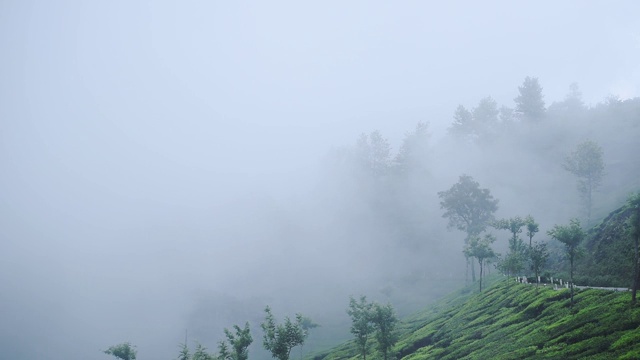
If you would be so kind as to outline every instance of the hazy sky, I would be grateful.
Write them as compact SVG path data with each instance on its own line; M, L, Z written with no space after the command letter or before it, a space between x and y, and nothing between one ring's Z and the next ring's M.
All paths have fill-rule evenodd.
M186 294L200 286L186 280L228 287L226 263L211 264L214 257L242 261L237 249L252 248L249 259L259 265L267 245L259 245L262 234L250 225L270 223L253 204L294 197L307 192L321 157L332 147L353 144L359 133L379 129L397 147L404 133L420 121L429 121L435 137L442 137L458 104L473 108L483 96L493 96L500 105L511 106L525 75L539 77L547 103L563 99L573 81L580 85L586 103L595 104L611 94L624 98L640 96L640 3L633 1L580 1L490 2L290 1L233 2L229 1L3 1L0 5L0 235L0 336L8 340L0 343L15 358L69 358L71 353L92 359L95 349L143 332L161 311L174 321L185 314L177 305L190 300L153 301L184 290ZM154 341L151 336L143 350L150 355ZM226 235L211 240L213 228ZM215 271L202 275L200 263ZM74 338L83 343L74 349Z

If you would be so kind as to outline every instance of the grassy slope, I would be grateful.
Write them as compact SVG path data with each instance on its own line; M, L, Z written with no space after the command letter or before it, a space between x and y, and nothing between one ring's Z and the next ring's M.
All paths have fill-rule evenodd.
M568 290L557 291L542 287L538 290L533 286L507 282L499 278L480 294L467 288L453 294L402 322L399 329L399 340L395 348L399 358L406 359L623 359L640 359L640 307L630 307L630 293L620 293L591 289L576 292L574 308L569 307ZM324 360L359 358L354 343L348 342L326 353L318 354L315 358ZM377 358L377 354L371 351L371 359Z

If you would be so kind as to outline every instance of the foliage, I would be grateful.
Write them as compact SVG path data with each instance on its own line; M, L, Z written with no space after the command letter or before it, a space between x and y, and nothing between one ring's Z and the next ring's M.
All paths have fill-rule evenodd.
M240 328L238 325L234 325L235 334L225 328L224 332L233 352L229 352L226 344L220 344L219 347L220 359L227 360L248 360L248 347L253 341L250 331L249 323L247 322L244 328Z
M231 359L232 355L229 349L229 347L226 341L220 341L218 344L218 359L224 360L225 359Z
M520 115L523 119L532 122L540 121L545 115L545 104L543 99L542 88L539 83L537 78L527 76L523 82L522 86L518 87L519 95L514 100L516 104L516 113Z
M535 219L530 215L528 215L524 220L526 224L527 229L527 233L526 233L529 239L529 246L531 249L532 245L532 239L534 235L538 232L539 232L539 224L535 222Z
M589 225L591 220L592 200L592 194L601 184L604 171L603 150L596 142L588 140L579 144L574 152L567 156L563 165L566 170L578 177L578 191L585 204L587 216L587 225Z
M573 303L574 288L573 279L574 266L576 258L579 254L579 244L583 241L585 234L581 227L579 220L575 219L571 219L569 225L555 225L552 229L548 231L548 235L564 244L567 256L570 262L570 276L571 298L571 303Z
M214 356L208 353L206 347L199 343L197 343L196 348L191 358L193 360L217 360Z
M574 307L569 309L568 290L554 290L549 286L542 286L538 289L531 285L519 284L508 285L503 281L492 279L492 283L482 294L462 290L447 297L398 323L398 341L393 349L401 359L446 359L602 359L635 358L640 352L638 328L640 324L640 308L627 306L631 294L593 289L581 290L576 294ZM353 358L358 354L358 348L345 344L330 352L318 355L316 359L332 360Z
M357 141L356 150L356 157L362 169L370 173L375 177L379 177L386 174L391 164L391 147L387 139L383 137L380 131L376 130L367 135L363 133Z
M358 302L352 297L350 297L349 306L347 310L348 315L351 317L352 323L350 331L355 337L356 343L359 349L359 352L362 356L363 360L366 360L368 341L369 337L374 330L372 320L373 304L366 301L366 296L361 296Z
M462 105L459 105L456 109L454 113L454 121L450 128L448 129L449 133L456 137L463 139L467 138L472 139L475 133L473 121L473 114Z
M394 346L397 340L397 336L394 330L398 321L391 304L381 305L376 303L373 307L371 315L371 321L375 330L375 337L377 341L377 347L379 352L381 353L384 360L388 360L391 348Z
M189 360L191 357L191 355L188 347L186 343L187 342L180 344L180 352L178 356L177 360Z
M264 332L263 343L264 348L270 352L274 358L281 360L289 360L291 349L296 346L304 344L308 333L303 326L303 321L304 317L300 314L296 314L296 321L292 322L289 317L285 317L284 324L277 324L269 306L265 308L266 317L261 326Z
M523 251L517 250L519 251L510 251L503 257L499 258L497 266L500 271L508 276L515 275L522 271L525 266L526 257Z
M420 122L415 127L414 131L406 133L395 159L396 165L398 169L401 173L405 173L417 172L423 174L427 173L426 159L428 155L428 141L429 137L428 128L428 123Z
M120 344L109 347L108 349L104 351L105 354L112 355L117 358L124 360L136 360L137 351L135 350L135 346L128 342L124 343Z
M479 264L480 269L479 286L480 293L482 290L483 270L487 260L496 257L495 253L491 247L491 244L496 240L494 236L490 234L486 234L484 237L474 236L465 247L464 253L467 257L471 257L476 258Z
M530 266L536 277L536 281L541 272L549 257L549 253L547 248L547 244L542 242L536 242L531 246L529 250Z
M443 217L448 218L448 224L449 228L455 228L466 233L465 245L468 243L471 237L479 235L494 218L494 214L498 207L498 200L493 197L488 189L481 189L478 183L471 176L465 175L461 175L458 182L452 186L449 190L438 192L440 200L440 207L445 210ZM475 281L475 273L472 266L473 281Z
M489 189L481 189L478 183L471 176L465 175L461 175L458 182L452 186L449 190L438 192L440 199L440 208L446 210L442 216L449 219L448 227L455 228L466 233L469 237L480 234L494 218L494 214L498 207L498 200L494 199Z
M509 249L513 252L518 250L521 246L521 239L519 239L518 234L522 232L522 227L528 224L527 223L526 220L518 216L512 218L506 219L501 219L496 221L492 224L494 228L502 230L507 230L511 232L512 236L509 241Z

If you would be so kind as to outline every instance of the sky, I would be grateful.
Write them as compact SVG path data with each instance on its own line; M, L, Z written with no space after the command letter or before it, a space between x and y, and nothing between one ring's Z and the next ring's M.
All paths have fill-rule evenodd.
M15 358L69 358L70 354L100 359L93 351L124 338L138 336L151 325L164 334L180 333L195 291L233 291L232 263L245 261L257 267L268 267L267 258L287 251L287 245L271 246L268 228L275 218L290 216L288 204L310 194L322 158L330 149L353 144L360 133L380 130L396 149L405 133L421 121L429 122L434 139L443 138L458 103L471 108L483 97L492 96L500 105L511 106L526 75L539 78L547 104L564 99L571 83L578 82L586 103L593 105L612 95L624 99L640 96L640 5L634 1L439 2L409 1L236 2L194 1L4 1L0 2L0 249L1 308L0 337L11 339L0 343ZM153 355L153 339L140 341L140 349ZM314 251L298 248L296 254Z

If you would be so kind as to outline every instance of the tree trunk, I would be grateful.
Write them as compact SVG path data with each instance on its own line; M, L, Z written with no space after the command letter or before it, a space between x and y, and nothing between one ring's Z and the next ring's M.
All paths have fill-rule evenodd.
M465 257L466 261L465 278L465 285L469 284L468 283L469 265L469 261L470 261L468 256L466 254Z
M592 179L588 177L588 186L587 205L587 229L590 225L591 218L592 198Z
M476 277L475 270L474 262L471 262L471 270L472 278L472 282L475 282L476 281Z
M570 256L570 289L571 303L571 307L573 306L574 298L573 278L573 272L574 256L572 253Z
M637 224L636 234L634 244L634 258L635 262L634 267L634 277L632 293L632 303L636 305L636 299L637 291L639 286L640 278L640 262L639 250L640 236L640 215L638 219L639 224Z
M482 290L482 286L483 270L483 265L481 260L479 260L480 273L479 282L479 292L483 291Z

